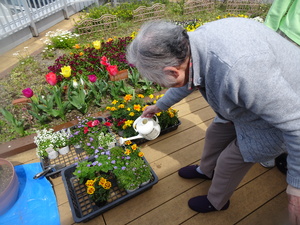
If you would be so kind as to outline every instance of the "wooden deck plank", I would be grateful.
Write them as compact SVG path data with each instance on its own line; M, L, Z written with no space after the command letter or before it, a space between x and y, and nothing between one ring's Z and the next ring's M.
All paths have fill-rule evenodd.
M162 224L166 225L170 224L185 224L189 225L198 224L214 225L219 224L233 224L241 219L244 215L249 213L260 206L266 201L277 195L285 186L282 176L278 176L279 171L275 170L270 170L250 182L249 182L237 189L231 200L232 203L230 208L226 211L216 212L205 214L196 213L188 208L187 203L188 199L195 196L206 194L210 182L203 182L184 192L145 214L141 216L129 224ZM258 184L265 181L266 185L262 187Z
M288 220L288 216L287 203L288 205L287 196L284 190L283 192L276 196L274 198L267 202L259 208L237 223L237 225L246 225L250 224L261 225L287 225L289 224Z

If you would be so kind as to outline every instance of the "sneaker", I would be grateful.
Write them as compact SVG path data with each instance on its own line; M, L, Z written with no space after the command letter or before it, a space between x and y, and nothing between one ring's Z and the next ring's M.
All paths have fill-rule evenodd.
M264 167L267 168L271 168L275 166L275 159L274 159L264 162L259 163Z
M188 203L189 207L193 210L197 212L204 213L212 212L214 211L218 211L210 202L207 198L207 195L203 195L205 196L198 196L190 199ZM229 205L230 205L230 201L228 200L226 204L225 204L221 210L225 210L228 209Z
M187 166L182 168L178 171L179 176L186 179L190 179L199 178L209 180L211 180L211 178L210 178L205 175L198 172L197 171L198 165L189 165L191 166Z

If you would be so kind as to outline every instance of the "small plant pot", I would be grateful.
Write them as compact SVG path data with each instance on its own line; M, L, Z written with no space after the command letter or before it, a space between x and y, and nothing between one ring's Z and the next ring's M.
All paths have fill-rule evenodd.
M49 160L50 159L54 159L57 158L59 154L58 154L57 150L56 152L53 148L47 148L46 151L48 155Z
M139 187L137 187L133 189L126 189L126 192L129 194L139 189Z
M69 146L64 146L66 147L63 147L58 150L61 155L63 155L67 154L70 150Z
M113 75L109 75L111 81L115 81L127 79L128 77L128 70L126 69L124 70L119 71L116 75L112 76Z
M149 180L142 183L141 183L140 187L142 187L146 185L150 182L150 178Z
M84 150L80 144L75 144L74 147L76 154L80 154L84 152Z

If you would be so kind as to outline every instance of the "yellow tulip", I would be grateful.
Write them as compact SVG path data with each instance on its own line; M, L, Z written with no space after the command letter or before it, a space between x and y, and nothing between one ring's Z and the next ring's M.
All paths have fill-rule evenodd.
M71 67L69 66L65 66L61 68L61 74L66 78L70 77L71 75Z
M101 42L99 41L94 41L93 44L94 48L98 50L101 48Z

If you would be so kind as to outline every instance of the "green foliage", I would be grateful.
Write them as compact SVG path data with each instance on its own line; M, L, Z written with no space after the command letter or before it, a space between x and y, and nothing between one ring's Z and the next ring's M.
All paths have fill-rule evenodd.
M0 111L4 117L7 121L13 128L16 132L22 136L24 135L24 120L19 120L10 112L4 108L0 108Z

